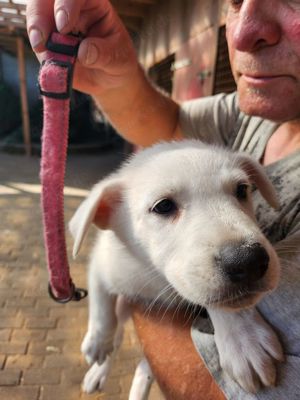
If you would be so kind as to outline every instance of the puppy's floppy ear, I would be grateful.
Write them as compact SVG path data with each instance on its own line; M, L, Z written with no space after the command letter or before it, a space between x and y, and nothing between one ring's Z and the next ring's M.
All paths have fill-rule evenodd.
M254 183L264 198L273 208L277 209L279 208L279 204L276 192L263 167L257 162L250 157L246 155L242 154L239 158L239 163L243 170L246 172L249 177L250 181Z
M88 197L83 202L76 211L69 224L69 228L74 239L75 240L73 248L73 257L76 257L80 249L82 243L90 225L93 223L100 229L110 229L110 221L112 216L118 205L122 200L122 192L123 188L120 180L108 178L108 179L101 182L95 185Z

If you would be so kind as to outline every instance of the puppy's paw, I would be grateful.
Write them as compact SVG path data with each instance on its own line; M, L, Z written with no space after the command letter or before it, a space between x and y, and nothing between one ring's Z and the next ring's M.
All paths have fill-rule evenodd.
M96 362L102 364L107 356L113 351L114 347L113 340L114 340L114 336L108 336L106 337L97 331L88 330L81 345L81 351L85 357L88 364L91 365Z
M90 394L97 390L102 391L104 387L106 381L109 374L111 363L111 357L107 356L104 362L100 364L96 362L92 365L88 371L85 376L82 384L82 388L84 392Z
M276 385L276 361L284 361L284 357L282 347L277 336L270 325L266 323L256 310L244 310L244 311L231 314L226 322L219 325L215 331L215 339L219 354L221 367L228 374L246 391L254 393L258 391L262 385L267 387Z

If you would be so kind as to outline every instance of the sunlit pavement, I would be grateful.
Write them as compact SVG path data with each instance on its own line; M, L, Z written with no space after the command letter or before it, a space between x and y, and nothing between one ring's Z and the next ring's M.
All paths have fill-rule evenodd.
M87 326L87 299L81 302L64 305L57 304L48 298L47 289L47 275L43 244L40 207L39 158L0 153L0 321L0 398L4 400L54 400L93 399L124 400L128 398L128 393L135 367L142 355L131 320L127 325L123 343L106 386L106 394L84 395L81 390L81 381L88 368L80 352L80 344ZM122 158L122 150L89 156L70 155L68 160L65 193L65 215L67 222L92 185L116 167ZM86 288L86 267L88 254L95 233L92 229L79 257L71 263L71 273L76 285ZM159 400L164 399L155 384L151 391L150 399ZM72 238L68 234L67 239L69 257L71 261Z

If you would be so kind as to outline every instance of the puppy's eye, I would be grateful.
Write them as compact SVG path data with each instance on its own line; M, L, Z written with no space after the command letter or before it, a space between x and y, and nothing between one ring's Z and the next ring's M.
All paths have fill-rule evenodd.
M249 185L245 183L239 183L236 188L236 192L235 194L237 199L241 201L243 200L247 200L248 195L248 191Z
M171 199L167 198L165 198L156 202L152 208L151 207L151 212L166 216L173 215L177 210L177 206L175 202Z

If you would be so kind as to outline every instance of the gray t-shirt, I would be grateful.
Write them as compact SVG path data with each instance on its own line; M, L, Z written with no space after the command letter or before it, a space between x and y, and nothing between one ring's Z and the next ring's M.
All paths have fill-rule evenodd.
M246 393L221 370L217 351L210 325L204 318L198 317L194 322L192 329L192 338L197 349L218 384L228 399L233 400L296 400L300 399L300 243L300 149L286 157L265 167L266 172L276 189L280 204L280 210L273 210L262 197L258 191L254 191L253 198L258 222L263 232L274 245L281 260L282 271L279 287L272 293L264 297L257 307L266 320L270 322L281 338L287 358L286 362L278 367L278 381L275 389L264 389L255 395ZM256 160L260 161L264 153L267 142L278 126L274 123L258 117L250 117L241 112L238 107L236 93L228 95L223 94L190 101L182 104L180 114L180 123L185 136L228 147L236 151L243 151L253 156Z

